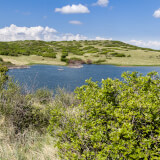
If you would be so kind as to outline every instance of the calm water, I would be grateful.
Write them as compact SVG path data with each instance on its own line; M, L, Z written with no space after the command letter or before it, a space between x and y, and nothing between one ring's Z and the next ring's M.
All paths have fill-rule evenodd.
M101 81L102 78L105 79L109 77L114 79L115 78L121 78L121 74L126 71L137 71L142 73L145 74L152 71L156 71L160 73L160 67L121 67L109 65L84 65L84 67L79 69L58 66L44 65L33 65L35 66L31 66L31 68L27 69L17 69L9 70L8 74L13 77L21 84L27 85L29 89L30 88L34 88L34 89L46 87L50 89L55 89L59 86L60 88L64 87L68 90L72 91L77 87L82 85L85 84L85 80L90 78L91 76L93 81ZM59 69L63 69L64 70L59 70Z

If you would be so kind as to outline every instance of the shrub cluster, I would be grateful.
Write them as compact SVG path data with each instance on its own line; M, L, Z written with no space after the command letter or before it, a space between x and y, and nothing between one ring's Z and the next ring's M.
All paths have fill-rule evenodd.
M100 160L113 159L117 160L122 159L128 160L129 159L159 159L160 143L160 79L156 73L152 72L144 76L135 72L131 73L127 72L121 76L125 79L121 81L117 79L113 80L109 78L106 80L102 80L101 85L88 79L86 85L76 89L76 96L80 103L78 106L71 105L70 107L58 107L51 112L52 116L50 122L49 131L51 135L57 138L57 147L59 148L62 159L66 159L93 160L93 159Z
M115 57L126 57L126 55L122 53L118 53L114 52L109 54L112 56Z
M122 74L123 80L121 81L118 79L113 80L109 78L100 83L91 81L91 79L86 81L87 84L75 89L76 99L74 93L69 93L59 88L53 98L53 93L46 89L40 89L33 93L25 93L21 88L21 87L8 78L6 73L8 69L5 67L0 67L0 116L5 117L6 121L12 123L14 130L14 134L18 135L31 128L43 134L47 127L49 132L56 140L56 145L59 150L59 154L62 159L93 160L113 159L117 160L122 159L126 160L131 159L143 159L141 160L159 159L160 149L160 79L156 72L152 72L144 76L136 72L127 72Z
M48 90L40 89L36 91L37 92L31 94L25 93L24 92L21 87L10 79L5 73L9 70L5 67L0 67L0 115L5 116L5 118L13 124L15 131L16 135L17 133L22 132L26 129L30 127L34 128L40 131L47 127L49 123L50 115L50 110L53 108L49 105L53 97L52 93Z
M61 57L61 61L66 62L67 62L67 58L66 58L68 55L68 51L64 50L63 49Z

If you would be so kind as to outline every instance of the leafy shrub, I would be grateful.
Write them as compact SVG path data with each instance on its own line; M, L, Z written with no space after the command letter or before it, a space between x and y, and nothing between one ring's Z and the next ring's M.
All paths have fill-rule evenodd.
M15 84L13 82L9 82L7 88L8 89L3 89L0 93L0 113L6 117L13 125L15 129L15 133L23 132L26 129L30 127L33 127L38 129L41 130L45 127L47 127L49 122L49 110L47 106L46 107L42 107L34 105L26 97L26 96L21 93L21 89Z
M36 100L37 101L42 104L50 103L53 98L53 93L47 89L40 89L36 90L36 91L34 95L34 97Z
M22 132L26 129L30 127L33 127L39 130L41 130L46 127L48 126L49 122L51 106L48 105L52 98L52 94L50 91L46 90L37 90L35 94L34 95L30 94L25 94L19 85L13 82L13 80L9 79L6 73L9 70L5 67L1 67L0 70L0 115L1 115L5 116L7 120L8 120L13 124L15 131L16 135L20 132ZM34 101L35 102L37 103L35 105ZM45 107L44 105L40 104L45 104Z
M62 53L61 57L61 61L66 62L69 60L66 58L68 56L68 52L64 50Z
M18 54L13 52L8 54L10 56L18 56Z
M103 52L100 53L106 55L109 53L114 51L112 50L108 50L104 49Z
M46 53L42 55L44 56L43 57L56 58L56 53Z
M66 62L69 60L66 58L61 57L61 61Z
M0 56L0 62L3 62L3 60Z
M49 132L58 139L57 146L61 152L60 153L62 159L66 159L93 160L93 159L100 160L113 159L117 160L122 159L159 159L160 143L160 108L159 110L160 102L160 79L154 71L144 76L135 72L131 73L127 72L121 76L125 79L121 81L117 79L113 80L109 78L106 80L102 80L101 87L97 82L93 82L90 80L86 80L88 84L76 89L76 96L80 103L78 106L71 105L70 107L61 109L58 108L52 111L52 117L50 121Z
M109 54L115 57L126 57L126 55L122 53L118 53L114 52Z
M5 84L8 79L8 75L7 74L8 68L4 66L0 65L0 90L2 90L5 85Z
M93 64L100 64L106 61L101 59L93 62L95 63Z

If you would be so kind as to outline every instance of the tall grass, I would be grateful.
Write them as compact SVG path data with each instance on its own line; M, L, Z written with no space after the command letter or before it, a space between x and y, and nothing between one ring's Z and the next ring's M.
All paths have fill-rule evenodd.
M46 134L42 134L37 131L32 129L28 129L23 132L16 135L15 135L14 131L14 127L11 122L7 122L7 121L4 116L1 116L0 121L0 159L3 160L50 160L58 160L57 149L54 147L55 139L50 136L51 135Z
M1 88L0 93L0 160L59 160L58 154L58 150L55 146L56 139L47 133L47 128L49 124L50 116L50 111L57 107L62 108L62 107L67 108L67 107L77 103L74 97L74 93L69 93L63 89L57 89L53 97L53 93L46 89L40 89L33 93L28 93L30 92L25 93L23 89L17 84L16 84L11 80L4 80L5 73L4 75L0 75Z

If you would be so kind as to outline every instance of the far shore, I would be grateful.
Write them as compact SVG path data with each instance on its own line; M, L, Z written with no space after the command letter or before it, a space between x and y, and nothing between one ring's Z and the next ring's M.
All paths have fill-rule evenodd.
M83 68L83 65L69 65L66 67L73 68L78 68L76 69L80 68Z
M31 67L28 65L22 65L20 66L9 66L8 69L27 69Z
M17 57L9 56L0 55L1 58L6 62L10 62L14 65L9 66L9 69L25 69L30 68L31 65L37 65L35 64L46 65L51 65L62 66L66 66L72 68L82 68L83 66L83 64L76 64L78 63L72 64L68 64L68 65L64 62L60 61L59 59L55 59L51 58L38 56L34 55L28 56L21 56ZM115 57L110 60L105 60L107 61L99 64L97 65L113 65L121 67L125 67L140 66L160 66L160 60L159 62L156 58L155 61L148 59L144 61L143 58L137 60L137 59L130 57L119 58Z

